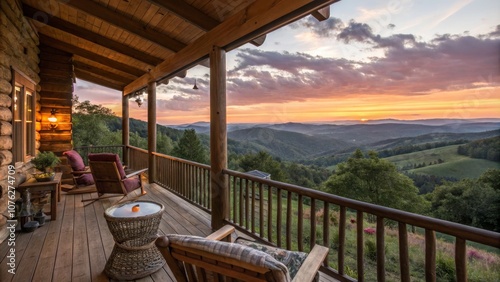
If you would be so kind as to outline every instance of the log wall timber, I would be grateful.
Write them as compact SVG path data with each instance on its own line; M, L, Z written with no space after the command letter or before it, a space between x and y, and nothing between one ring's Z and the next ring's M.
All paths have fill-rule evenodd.
M72 149L72 120L71 116L72 112L73 78L73 68L72 55L63 51L44 45L40 45L40 67L41 79L40 84L41 88L40 95L40 124L41 128L40 133L40 151L52 151L59 155L64 151ZM58 120L58 126L54 129L51 128L48 118L51 114L52 109L56 110L56 116Z
M12 144L12 134L13 130L12 121L12 67L21 72L29 79L38 84L40 79L38 75L38 56L39 50L37 46L39 42L37 35L30 24L23 16L20 1L14 0L2 0L0 3L0 110L0 138L2 141L0 148L0 214L7 214L7 192L9 185L7 181L7 177L9 170L9 166L13 160L12 146L17 146L20 144ZM0 215L0 243L7 237L6 218ZM21 169L24 163L20 162L15 164L15 168Z

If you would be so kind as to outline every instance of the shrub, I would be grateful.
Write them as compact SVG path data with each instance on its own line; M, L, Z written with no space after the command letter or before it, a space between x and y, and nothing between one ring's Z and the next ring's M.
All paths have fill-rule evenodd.
M454 261L451 257L440 255L436 258L436 277L441 281L450 281L448 282L456 281L455 274Z
M366 242L365 240L365 254L367 258L373 261L376 261L377 255L377 251L376 244L375 242L371 240L367 240Z

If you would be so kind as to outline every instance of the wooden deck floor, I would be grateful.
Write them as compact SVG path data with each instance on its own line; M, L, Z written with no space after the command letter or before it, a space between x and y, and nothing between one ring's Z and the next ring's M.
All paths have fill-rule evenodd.
M0 281L4 282L11 281L109 281L103 270L106 262L111 253L114 243L103 215L104 210L120 198L98 201L85 207L81 201L84 198L96 197L96 194L66 195L63 191L61 200L58 204L57 220L48 222L43 226L31 233L18 232L15 242L16 275L8 273L8 255L10 247L5 240L0 246ZM160 187L153 184L146 187L148 194L142 197L141 200L151 200L162 203L165 207L160 226L159 234L175 233L205 236L211 233L209 214L193 206ZM136 281L173 281L169 268L165 266L160 270L152 275Z
M112 205L118 198L104 199L84 207L81 199L96 198L97 194L86 194L68 195L62 192L61 199L57 207L57 221L48 221L45 225L30 233L16 232L15 246L9 246L7 240L0 245L0 282L17 281L23 282L32 281L52 281L56 282L75 281L110 281L103 271L107 259L110 255L114 245L113 239L103 215L105 209ZM158 185L153 184L145 186L149 193L139 199L144 200L152 200L163 204L165 209L159 229L159 234L169 234L173 233L203 236L209 235L212 231L210 225L210 215L202 210L181 199ZM162 282L175 281L167 265L152 275L135 281L149 281ZM16 271L15 275L8 273L9 252L11 248L15 248L15 257ZM325 282L336 281L320 272L320 281ZM128 194L132 199L138 192L133 195Z

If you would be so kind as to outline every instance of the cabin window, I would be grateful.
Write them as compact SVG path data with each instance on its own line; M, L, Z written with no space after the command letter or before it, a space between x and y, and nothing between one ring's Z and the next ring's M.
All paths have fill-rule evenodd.
M20 72L12 68L12 84L13 88L12 97L13 128L12 135L12 142L13 162L26 162L30 157L35 155L35 94L35 83Z

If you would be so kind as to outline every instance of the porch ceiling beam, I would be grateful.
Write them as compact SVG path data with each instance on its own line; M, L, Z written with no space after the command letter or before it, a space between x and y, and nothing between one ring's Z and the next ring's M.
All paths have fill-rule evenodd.
M323 8L318 10L311 13L311 15L315 17L318 21L322 21L327 20L330 16L330 9L329 7L325 7Z
M154 30L148 27L144 24L136 20L132 20L97 3L91 0L56 0L59 2L70 6L94 17L96 17L120 29L122 29L148 40L155 44L162 46L177 53L187 45L162 33Z
M150 2L159 7L165 8L174 14L183 19L196 26L202 30L207 31L212 29L216 27L220 22L199 10L195 7L191 5L184 1L174 0L147 0Z
M175 0L147 0L150 2L160 7L162 7L168 10L179 17L198 27L199 28L204 31L209 31L221 23L217 20L206 14L194 7L183 1ZM264 35L249 42L253 44L253 45L258 46L262 45L264 43L266 36Z
M23 4L23 12L24 16L30 19L35 20L52 27L65 32L89 41L122 54L143 62L150 65L154 66L160 63L162 59L136 49L130 47L118 42L71 23L54 16L48 18L36 16L43 12L26 4Z
M94 66L75 60L74 59L73 64L77 70L81 70L89 73L93 73L97 75L102 76L121 83L124 84L130 83L131 79L122 76L102 69Z
M120 85L96 76L91 73L77 69L75 69L75 73L76 77L93 83L107 87L112 89L119 90L123 89L123 85Z
M129 73L136 76L141 76L145 71L110 59L106 57L96 54L92 52L70 44L48 36L44 34L40 34L40 41L47 45L85 58L99 63L110 67L123 72Z
M281 0L277 1L257 0L246 8L236 13L180 51L169 56L166 60L155 67L148 73L143 75L125 87L123 92L125 95L144 87L149 81L153 81L163 77L167 77L172 74L193 65L207 56L211 52L212 46L218 46L222 47L227 51L231 50L253 39L263 35L291 22L338 1L339 0Z

